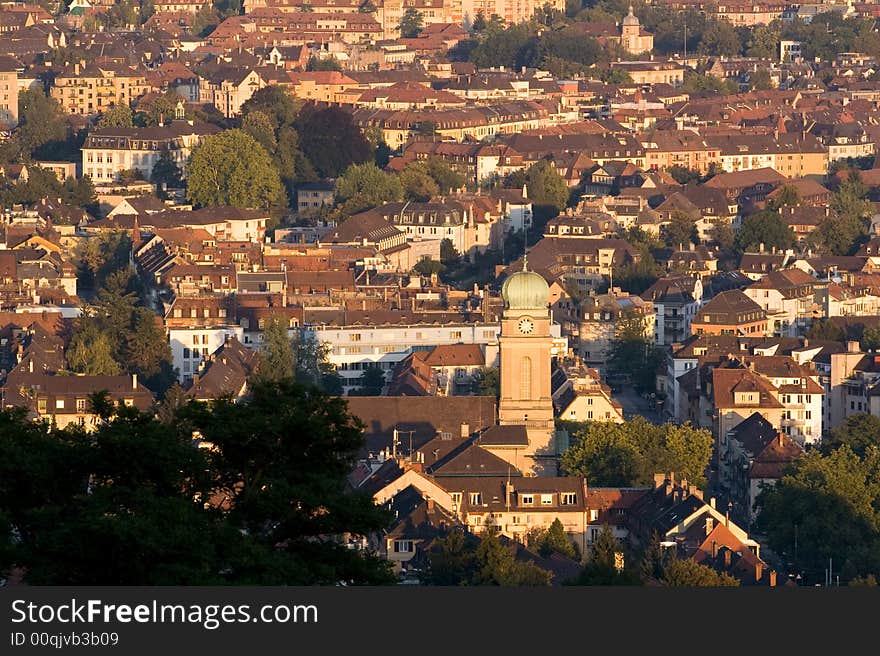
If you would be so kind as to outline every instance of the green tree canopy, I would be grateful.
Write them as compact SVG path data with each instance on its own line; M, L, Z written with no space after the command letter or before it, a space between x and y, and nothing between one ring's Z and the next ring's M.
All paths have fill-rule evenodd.
M528 196L533 201L534 214L537 221L542 222L557 215L566 207L570 195L570 191L564 179L547 160L542 160L529 167L526 173Z
M855 577L880 574L880 515L880 451L854 429L849 437L860 450L864 446L864 457L860 456L845 442L827 454L815 449L798 459L775 486L764 488L755 503L758 509L757 528L767 536L768 546L793 563L794 571L803 572L806 585L821 582L830 558L843 583Z
M299 135L299 147L320 176L335 178L347 170L351 165L373 161L373 148L360 129L354 122L351 114L337 106L320 108L313 104L307 104L300 112L294 125Z
M649 392L655 390L657 369L665 359L665 354L654 342L653 336L648 328L647 318L643 315L633 312L625 312L619 317L615 330L615 334L609 345L607 361L609 374L620 376L625 376L631 380L636 390L640 392Z
M650 423L641 416L620 424L609 422L566 422L573 443L561 458L562 469L569 475L585 476L595 486L627 486L650 485L656 472L677 471L690 482L702 487L706 483L705 472L712 454L713 440L710 431L685 424L681 425L667 424L657 426Z
M756 252L762 243L767 251L774 247L783 250L792 247L795 241L795 236L792 230L777 212L764 210L745 217L735 239L735 246L741 252Z
M415 38L423 30L424 24L424 17L422 13L414 7L408 7L404 12L401 18L399 26L400 32L402 38Z
M399 177L385 172L380 169L372 162L351 165L336 181L335 190L337 201L342 204L340 211L343 215L350 215L389 202L402 200L404 191Z
M375 506L369 494L347 491L345 482L362 442L362 426L346 412L345 401L286 381L258 384L243 402L219 401L208 404L188 403L166 424L133 408L93 401L105 417L89 435L79 426L58 430L28 421L22 411L0 411L0 515L16 532L0 532L0 575L6 575L14 565L24 570L26 583L40 585L320 585L385 584L394 582L386 562L368 552L348 548L344 535L364 536L385 528L389 515ZM194 448L192 432L196 429L211 449ZM119 553L137 553L138 558L118 558Z
M869 414L857 414L848 416L840 425L835 427L824 437L821 445L824 452L829 453L845 445L861 458L865 457L869 447L880 448L880 418Z
M399 179L403 187L405 199L418 202L426 202L440 193L439 187L433 178L429 175L426 163L418 161L414 161L407 165L399 174Z
M126 104L121 104L117 105L113 105L103 112L97 124L97 128L127 128L133 126L133 115L130 107Z
M739 580L727 574L713 569L689 559L673 559L664 570L663 582L669 587L736 587L740 585Z
M226 205L244 208L262 208L267 209L280 202L283 195L280 179L269 155L259 143L242 130L232 129L208 137L193 150L189 168L187 187L187 197L194 203L201 206Z

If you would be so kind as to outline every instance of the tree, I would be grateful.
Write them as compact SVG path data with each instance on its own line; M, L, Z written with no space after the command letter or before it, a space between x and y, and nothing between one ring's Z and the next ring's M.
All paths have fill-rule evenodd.
M408 7L402 15L399 26L401 38L415 38L422 32L424 24L424 19L423 14L413 7Z
M88 375L116 375L121 373L121 367L113 356L113 347L109 335L101 330L91 317L82 317L78 328L73 335L65 353L68 364L72 371Z
M385 385L385 376L381 369L378 365L365 366L360 380L361 386L359 395L366 396L377 396L381 395Z
M451 191L459 189L465 186L465 177L454 170L443 160L439 157L432 155L425 160L426 167L428 175L435 181L439 188L441 193L448 193Z
M438 275L444 272L447 268L442 263L424 256L413 268L413 272L429 277L434 275Z
M681 89L690 95L697 98L719 95L729 95L737 92L738 88L735 82L722 79L710 74L700 74L692 72L688 69L685 73Z
M607 361L609 374L624 375L631 379L636 389L639 393L653 391L656 386L656 371L665 358L664 352L657 347L648 331L646 318L642 315L627 311L619 317L615 330L615 334L610 343Z
M360 164L373 161L373 149L358 126L353 122L352 114L337 106L322 108L310 104L305 106L294 123L300 139L299 147L321 177L337 177L353 164Z
M386 562L369 552L348 548L344 535L361 536L384 530L390 517L366 493L346 491L345 479L363 442L362 426L345 411L345 402L286 381L276 384L258 384L243 402L187 403L168 424L130 407L100 404L103 419L90 435L78 426L49 432L49 427L28 421L21 411L0 411L0 516L8 517L18 536L13 544L7 532L0 536L6 557L0 564L3 574L16 565L24 570L26 583L34 585L321 585L388 584L394 581ZM212 449L193 449L194 429ZM118 553L138 553L138 558L117 558Z
M736 587L740 585L739 580L725 573L720 572L689 559L673 559L664 570L663 582L669 587Z
M242 104L241 111L244 118L253 112L260 112L271 119L274 131L292 125L296 119L299 111L298 102L284 87L273 84L259 89L246 101Z
M485 14L482 9L477 11L477 12L472 25L472 31L477 33L485 31L487 24Z
M169 149L163 147L153 167L151 174L150 181L156 184L161 184L171 188L179 188L183 186L182 171L175 161Z
M416 161L407 165L399 174L399 179L403 187L405 199L410 201L419 202L426 202L435 196L439 194L440 190L437 184L432 177L428 174L427 165L423 162Z
M538 527L530 532L527 537L527 545L529 549L536 552L543 557L548 557L555 553L560 554L568 558L578 560L580 556L577 546L567 535L560 520L556 518L547 529Z
M791 185L782 185L779 189L774 198L767 202L767 208L776 212L783 207L795 207L801 204L801 199L797 188Z
M97 124L97 129L108 128L129 128L133 126L132 120L133 116L131 109L127 104L122 104L118 105L113 105L103 112Z
M526 173L526 178L529 198L532 200L535 219L540 223L559 214L567 205L570 193L566 182L547 160L541 160L529 167Z
M499 370L494 367L483 367L477 371L473 377L471 390L472 394L479 396L489 396L500 397L500 379Z
M342 203L340 210L344 215L350 215L389 202L401 200L404 192L403 187L398 177L384 172L371 162L351 165L336 181L335 192L337 202Z
M219 24L221 20L219 12L212 6L206 4L200 8L193 18L192 31L196 36L203 37L207 36L213 32Z
M774 84L769 71L766 69L759 69L749 75L748 82L750 90L755 91L762 91L771 90L775 88Z
M842 328L829 319L821 319L813 321L805 336L810 339L833 341L843 342L846 338L846 334Z
M509 546L501 540L499 530L495 527L490 527L481 533L479 545L475 553L475 573L472 583L476 585L485 585L509 587L536 586L545 586L550 584L551 573L542 569L531 562L523 562L517 561Z
M139 306L132 312L131 327L125 348L126 356L125 362L128 368L144 378L147 385L153 391L166 390L172 383L172 354L161 321L151 309ZM164 373L164 380L157 378Z
M278 145L276 139L276 127L269 115L259 110L248 111L242 121L242 130L252 137L255 140L270 154L275 152Z
M47 96L40 90L27 89L19 92L19 124L14 133L15 139L25 154L30 155L40 148L55 142L64 142L67 138L66 118L60 105L56 99Z
M875 351L880 350L880 327L866 327L863 332L860 342L861 348L865 351Z
M698 243L699 239L697 233L695 221L691 216L684 212L680 211L674 211L671 216L669 224L664 227L664 237L666 245L674 248L683 247L690 243Z
M733 248L735 241L735 234L730 223L724 220L716 220L712 222L712 227L708 230L708 235L711 241L715 243L718 247L724 251L728 251Z
M774 486L764 488L757 498L757 529L765 533L769 547L792 562L794 570L803 573L807 585L821 581L828 564L828 558L833 558L835 568L844 582L854 577L880 573L880 536L877 509L880 505L880 452L874 445L867 445L862 458L846 444L842 444L827 454L815 449L798 458Z
M259 367L260 377L272 381L277 381L287 378L293 378L296 366L295 355L288 332L288 324L282 316L273 316L265 319L262 331L261 358Z
M698 170L689 168L682 165L677 164L667 168L667 172L681 185L685 185L692 182L699 182L702 176Z
M756 252L762 244L767 251L773 247L782 250L789 248L795 243L795 236L792 230L777 212L764 210L747 216L743 221L735 240L735 247L741 252Z
M757 25L750 32L750 37L746 46L746 56L772 60L776 60L778 56L779 29L774 26Z
M647 247L639 244L637 248L641 254L640 258L624 264L615 264L613 268L613 284L632 294L641 294L655 283L662 274L662 269L657 263Z
M576 585L602 586L615 585L640 585L638 576L626 569L627 560L624 548L614 534L612 528L605 523L601 528L591 544L586 564L579 576L572 583ZM623 561L621 568L621 557Z
M843 423L835 427L822 439L822 450L826 453L830 453L845 445L861 458L865 457L869 447L880 448L880 418L869 414L855 414L846 418Z
M185 102L184 98L176 92L170 91L162 95L149 96L139 102L133 118L134 125L145 127L164 125L175 116L178 106Z
M307 62L306 71L342 71L343 69L342 65L337 58L333 56L320 58L312 54Z
M857 172L853 171L840 185L833 195L829 206L831 211L810 236L811 245L818 250L828 252L835 255L847 255L856 250L867 234L868 228L868 218L872 213L870 204L866 199L868 189L860 180Z
M444 238L440 244L440 262L446 265L456 262L461 256L460 254L456 249L452 241L448 238Z
M244 208L268 208L280 201L283 193L278 173L265 149L248 134L237 128L206 137L202 143L193 150L188 174L187 195L189 200L200 206L226 205Z
M723 20L717 20L711 22L703 33L698 47L698 51L704 54L732 56L739 55L742 47L738 37L733 26L729 21Z
M436 540L428 554L429 567L424 582L430 585L446 586L461 585L520 586L549 585L550 573L538 567L534 563L517 561L512 551L515 546L500 536L496 527L489 527L478 537L462 529L455 529Z
M650 423L642 417L637 417L620 424L609 422L567 422L573 443L561 458L562 469L569 475L585 476L595 486L634 486L652 484L654 472L675 471L699 487L706 482L705 472L711 456L713 441L710 431L685 424L680 426L672 424L656 425Z

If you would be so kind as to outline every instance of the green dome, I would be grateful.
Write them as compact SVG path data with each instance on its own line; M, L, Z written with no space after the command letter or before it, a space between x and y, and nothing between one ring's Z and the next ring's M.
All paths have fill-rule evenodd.
M527 269L527 265L524 265L524 269L509 276L505 281L502 287L501 294L506 308L523 310L528 309L546 309L548 302L549 286L545 279L540 275Z

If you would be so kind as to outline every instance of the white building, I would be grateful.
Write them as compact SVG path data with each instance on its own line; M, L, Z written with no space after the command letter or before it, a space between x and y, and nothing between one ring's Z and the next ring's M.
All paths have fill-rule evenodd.
M82 149L82 175L88 175L96 184L116 180L121 172L136 170L148 181L151 177L153 168L164 151L168 152L185 179L189 156L193 148L205 137L220 130L215 126L183 120L175 120L164 126L98 129L88 135Z
M182 383L193 378L193 374L198 372L201 362L225 343L227 336L233 336L243 343L244 335L244 329L240 326L230 325L199 325L183 327L169 327L168 332L168 338L171 348L173 365L178 371L178 379Z

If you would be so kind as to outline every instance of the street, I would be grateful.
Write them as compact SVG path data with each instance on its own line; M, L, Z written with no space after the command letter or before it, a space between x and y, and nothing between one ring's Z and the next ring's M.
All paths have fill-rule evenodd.
M666 420L662 413L658 412L653 400L646 399L638 393L631 387L626 388L612 393L613 398L621 403L623 407L624 417L627 420L631 419L636 416L642 416L649 421L656 424L664 423Z

